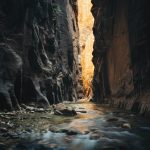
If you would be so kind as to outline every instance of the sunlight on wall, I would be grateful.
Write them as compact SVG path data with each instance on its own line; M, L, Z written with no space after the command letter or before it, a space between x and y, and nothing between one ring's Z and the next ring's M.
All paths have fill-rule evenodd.
M80 39L81 58L82 72L83 85L87 96L91 95L92 93L91 86L91 82L92 80L94 67L92 61L92 56L93 46L94 38L92 30L94 20L90 10L91 10L92 4L91 5L91 0L78 0L78 20L79 25Z

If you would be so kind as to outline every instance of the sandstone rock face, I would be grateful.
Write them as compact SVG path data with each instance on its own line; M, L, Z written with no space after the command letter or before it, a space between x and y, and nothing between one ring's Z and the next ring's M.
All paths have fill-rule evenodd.
M79 33L79 39L81 54L81 58L82 74L82 78L83 82L84 92L87 97L92 95L91 80L92 82L94 67L92 61L92 52L93 48L94 38L92 31L93 23L94 23L94 19L90 11L92 6L91 0L78 0L78 7L79 7L78 11L78 15Z
M10 1L6 0L1 0L0 3L0 109L12 109L17 106L18 108L20 103L26 103L35 102L41 106L47 106L50 104L61 102L64 100L71 100L69 101L77 100L77 83L80 79L79 74L81 74L79 68L80 64L79 59L78 29L77 22L77 16L78 12L76 0L32 0L34 1L26 0L22 0L18 1L14 0Z
M120 1L118 0L110 1L112 0L92 0L93 7L92 8L92 13L94 17L95 21L94 22L93 31L95 38L93 56L93 62L95 67L94 71L93 86L93 101L97 101L101 103L109 103L116 106L136 111L142 113L148 113L150 109L150 104L149 100L150 92L149 93L150 87L149 79L150 69L150 56L149 47L148 43L150 42L148 37L149 37L148 27L149 23L149 15L148 0L141 1L139 0L135 2L134 0L129 1L125 0Z

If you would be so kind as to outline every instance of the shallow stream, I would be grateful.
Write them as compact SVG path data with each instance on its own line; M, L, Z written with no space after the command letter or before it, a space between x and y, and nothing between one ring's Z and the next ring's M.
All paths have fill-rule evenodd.
M110 109L105 106L100 106L92 103L86 102L88 103L66 104L80 111L75 117L66 117L52 115L57 120L61 117L61 122L51 122L51 117L44 120L50 125L43 127L46 129L42 131L35 130L31 128L31 131L25 132L19 134L18 138L13 138L13 139L6 137L0 138L0 150L6 149L11 150L150 150L150 119L145 119L132 113L114 109ZM47 116L51 116L50 112ZM49 119L50 123L48 121Z

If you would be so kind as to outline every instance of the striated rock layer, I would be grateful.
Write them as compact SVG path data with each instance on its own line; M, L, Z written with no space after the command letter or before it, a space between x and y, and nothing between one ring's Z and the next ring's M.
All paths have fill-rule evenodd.
M132 0L92 0L93 6L91 10L95 20L94 23L93 31L95 38L93 54L93 62L95 67L94 71L93 84L93 94L94 92L93 101L104 103L109 103L113 106L117 106L118 107L136 111L137 112L149 114L150 110L150 53L149 51L150 47L148 43L150 42L149 33L149 9L148 0L136 0L138 1Z
M79 55L77 16L78 12L76 0L32 0L1 0L0 3L0 109L12 109L19 106L20 103L29 103L34 102L41 106L47 106L50 104L61 102L64 100L71 100L69 101L77 100L77 83L80 78L81 70L79 70L80 63L78 59Z

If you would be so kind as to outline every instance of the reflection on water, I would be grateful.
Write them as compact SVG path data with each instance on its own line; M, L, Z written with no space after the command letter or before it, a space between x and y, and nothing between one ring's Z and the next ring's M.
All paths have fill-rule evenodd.
M36 133L28 134L21 135L22 139L21 139L15 144L10 144L9 150L135 150L149 150L150 148L149 144L150 140L149 141L150 133L150 121L147 119L143 119L132 114L114 110L109 110L103 107L97 107L95 104L87 103L78 104L74 104L74 107L79 110L79 109L83 109L87 111L87 113L79 113L73 120L73 117L70 123L66 122L53 126L57 129L53 132L48 130L44 133ZM125 123L131 126L121 126ZM65 116L64 119L65 121Z

